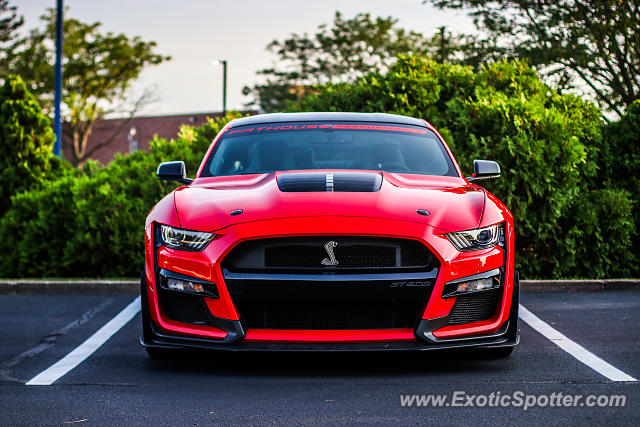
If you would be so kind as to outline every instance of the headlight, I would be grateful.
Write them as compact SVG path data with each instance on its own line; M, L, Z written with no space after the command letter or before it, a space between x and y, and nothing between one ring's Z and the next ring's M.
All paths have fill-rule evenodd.
M499 224L479 229L448 233L444 234L459 251L470 251L491 248L497 245L499 234Z
M169 248L190 251L202 251L215 236L215 234L203 232L180 229L164 225L161 225L160 235L163 245Z

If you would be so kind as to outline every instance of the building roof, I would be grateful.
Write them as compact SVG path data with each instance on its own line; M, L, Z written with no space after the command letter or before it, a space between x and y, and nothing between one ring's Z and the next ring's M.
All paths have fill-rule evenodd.
M209 117L215 119L223 116L222 112L211 112L207 113L199 113L151 116L138 116L127 122L127 119L109 119L96 121L88 139L87 150L110 138L122 127L121 131L115 138L113 142L96 150L90 158L106 164L113 160L116 153L127 154L134 151L141 150L148 151L150 142L156 134L159 138L171 139L176 138L182 125L188 125L196 127L203 125ZM71 154L69 144L63 144L66 158L71 158Z

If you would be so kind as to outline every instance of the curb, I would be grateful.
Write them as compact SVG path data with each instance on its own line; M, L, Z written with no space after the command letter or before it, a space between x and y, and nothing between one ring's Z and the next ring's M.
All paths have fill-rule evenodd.
M593 292L616 291L625 291L640 290L640 280L636 279L614 279L592 280L520 280L521 292Z
M15 280L0 280L0 294L135 294L140 292L140 279L122 280L76 280L72 281L58 280L40 280L19 279ZM609 279L607 280L520 280L520 292L588 292L635 291L640 290L640 279Z

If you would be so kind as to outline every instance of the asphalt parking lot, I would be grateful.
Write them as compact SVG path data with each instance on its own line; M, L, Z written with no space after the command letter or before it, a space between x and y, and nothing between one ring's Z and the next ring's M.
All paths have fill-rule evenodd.
M136 295L0 295L0 424L5 425L52 425L73 424L98 425L145 424L169 425L240 424L471 424L507 425L517 423L638 425L640 421L640 385L632 379L640 379L640 291L567 293L522 293L520 302L545 325L566 337L565 341L520 321L521 343L509 359L491 360L472 352L444 353L365 353L299 354L200 352L183 354L170 360L152 361L138 342L140 330L139 313L111 335L90 355L83 354L76 366L49 385L24 385L76 350L133 302ZM570 407L502 407L485 404L480 396L518 394L525 395L624 395L625 407L590 407L578 404ZM452 395L456 392L472 397L477 406L409 407L401 406L401 395Z

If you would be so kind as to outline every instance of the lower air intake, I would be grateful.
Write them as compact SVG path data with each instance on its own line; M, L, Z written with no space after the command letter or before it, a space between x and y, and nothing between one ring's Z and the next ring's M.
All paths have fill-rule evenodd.
M299 306L290 302L286 304L273 301L261 301L238 297L233 300L248 328L323 330L337 330L344 329L351 330L398 328L413 328L424 310L425 303L423 298L417 298L417 301L395 300L387 301L365 302L354 300L347 302L312 301L298 302Z
M161 308L166 317L174 321L197 325L209 325L210 323L203 298L199 296L183 294L179 292L169 291L158 288L158 295Z
M467 295L458 296L454 305L448 325L459 325L477 322L487 320L494 316L498 308L503 291L502 287L494 290L485 291Z

